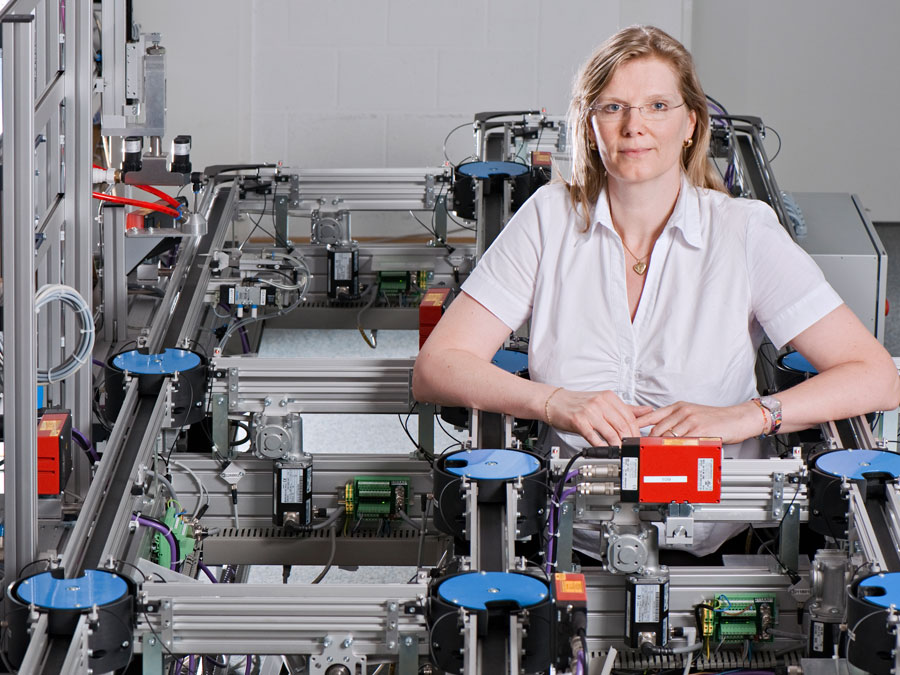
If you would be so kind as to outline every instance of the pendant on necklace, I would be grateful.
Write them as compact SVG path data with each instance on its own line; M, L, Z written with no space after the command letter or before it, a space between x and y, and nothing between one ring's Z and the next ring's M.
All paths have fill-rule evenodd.
M647 264L643 261L639 261L633 265L632 268L636 274L640 275L644 274L647 268Z

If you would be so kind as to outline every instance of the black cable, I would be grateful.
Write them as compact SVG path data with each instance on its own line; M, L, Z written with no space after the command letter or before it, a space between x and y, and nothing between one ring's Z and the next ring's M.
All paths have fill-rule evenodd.
M719 102L714 98L708 94L706 94L706 99L711 102L719 108L725 116L728 116L729 114L726 108Z
M237 427L244 430L246 432L246 436L240 439L236 439L232 441L229 441L229 447L236 447L242 445L250 440L251 436L249 425L244 422L238 421L234 422L234 424Z
M455 127L447 134L444 140L442 145L443 149L443 154L447 162L455 168L460 165L455 163L449 158L447 154L447 150L446 146L448 141L452 134L461 129L468 126L472 126L473 123L469 122L466 122Z
M769 160L770 163L774 161L780 152L782 148L782 140L780 135L777 130L770 126L765 125L764 128L770 130L775 134L778 141L778 147L775 153Z

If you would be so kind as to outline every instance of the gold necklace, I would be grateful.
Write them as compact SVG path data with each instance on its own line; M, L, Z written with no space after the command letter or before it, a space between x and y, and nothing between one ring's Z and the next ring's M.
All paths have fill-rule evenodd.
M647 264L642 260L648 257L651 253L646 254L642 259L635 255L627 246L624 241L624 237L620 237L622 244L625 249L637 262L632 267L635 273L642 276L645 272L647 268Z

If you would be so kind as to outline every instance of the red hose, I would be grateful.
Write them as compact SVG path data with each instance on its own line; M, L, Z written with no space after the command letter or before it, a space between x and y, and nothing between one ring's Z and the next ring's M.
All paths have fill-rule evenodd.
M172 216L179 219L181 216L178 211L165 206L148 202L126 198L114 195L109 195L92 191L93 198L103 201L140 207L145 208Z
M176 199L158 189L148 185L134 185L131 187L136 187L164 200L172 206L177 208L181 205Z

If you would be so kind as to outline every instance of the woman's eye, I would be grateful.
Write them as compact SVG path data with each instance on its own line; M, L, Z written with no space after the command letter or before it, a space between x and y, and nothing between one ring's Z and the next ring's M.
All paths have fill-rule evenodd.
M609 113L616 113L621 111L622 107L620 104L614 103L610 103L603 106L603 111Z
M668 109L668 104L663 101L658 101L651 104L651 108L656 111L663 111Z

